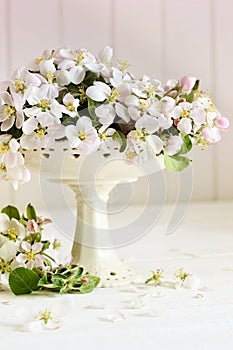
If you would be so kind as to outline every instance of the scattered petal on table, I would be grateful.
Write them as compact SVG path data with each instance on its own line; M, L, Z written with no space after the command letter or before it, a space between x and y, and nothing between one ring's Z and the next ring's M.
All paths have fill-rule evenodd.
M118 310L116 309L110 309L106 315L106 316L100 318L100 320L106 322L110 322L114 323L125 320L126 319L125 315Z
M144 296L142 297L138 297L132 300L125 301L121 303L121 308L124 309L141 309L145 307L146 303L146 297Z
M41 320L33 320L35 321L28 322L23 325L20 328L21 331L28 332L37 333L42 332L48 330L55 330L61 328L61 322L56 320L49 320L46 324Z
M200 255L194 252L185 252L184 255L187 256L191 257L196 258L200 257Z
M12 305L15 303L13 301L7 300L3 300L2 299L1 304L6 305Z
M160 290L156 289L153 290L155 291L152 291L150 295L152 296L150 297L159 298L167 297L167 293L164 292Z
M146 311L142 313L140 313L136 315L137 317L148 318L158 318L160 315L160 313L154 310L148 310L150 311Z
M91 304L86 306L85 305L85 309L93 310L92 309L94 310L103 309L107 308L106 307L106 305L102 304L104 305L97 304L99 305L95 304Z
M177 281L164 280L161 282L161 286L168 288L175 289L179 288L180 286L179 282L178 284Z
M201 281L196 275L188 275L185 279L182 286L185 288L189 289L196 290L200 287Z
M198 293L193 297L196 299L200 299L204 298L204 295L202 293Z

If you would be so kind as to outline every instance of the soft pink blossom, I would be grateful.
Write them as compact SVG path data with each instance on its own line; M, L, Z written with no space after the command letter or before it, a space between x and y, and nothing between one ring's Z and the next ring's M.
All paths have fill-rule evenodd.
M37 233L39 231L39 227L35 220L33 219L31 220L29 220L27 224L27 229L29 232L30 233Z
M207 127L203 129L202 130L202 135L207 141L211 143L215 143L219 141L220 141L221 137L219 130L217 127L209 128L211 127Z
M196 78L195 77L185 76L183 77L182 77L180 81L180 85L184 93L189 94L192 90L193 86L194 87L196 80Z
M220 129L227 130L230 124L228 119L225 117L219 117L215 119L215 124L219 130Z

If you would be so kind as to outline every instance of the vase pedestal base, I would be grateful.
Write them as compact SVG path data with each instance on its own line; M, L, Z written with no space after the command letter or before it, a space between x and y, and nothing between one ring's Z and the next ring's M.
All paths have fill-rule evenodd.
M74 242L72 252L73 262L80 265L84 267L86 273L100 277L100 282L99 287L115 287L120 286L127 285L133 282L135 278L135 274L128 264L122 260L118 257L114 250L106 249L99 249L88 247L82 246L81 244Z
M73 181L69 181L68 185L72 189L76 196L77 204L77 222L76 229L72 251L73 263L78 264L84 267L86 273L100 277L100 287L113 287L127 285L133 282L136 277L134 273L127 263L119 258L112 244L111 237L111 230L109 226L107 203L109 198L109 194L116 185L118 181L96 181L94 184L89 182L78 183Z

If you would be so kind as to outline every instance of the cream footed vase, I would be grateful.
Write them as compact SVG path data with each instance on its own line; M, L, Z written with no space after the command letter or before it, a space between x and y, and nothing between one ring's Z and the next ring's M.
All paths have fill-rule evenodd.
M134 273L127 263L119 258L112 244L109 223L108 202L110 193L116 185L123 181L128 182L135 182L140 177L159 171L163 168L163 161L162 157L152 158L142 166L135 165L125 160L123 155L116 150L112 150L108 153L99 150L87 156L80 155L76 149L69 150L65 143L59 142L55 148L45 149L25 152L26 162L32 171L40 171L46 173L50 181L66 184L70 187L76 196L77 206L77 221L72 250L73 262L82 265L88 273L99 276L101 280L100 286L105 287L111 287L129 284L134 281L135 277Z

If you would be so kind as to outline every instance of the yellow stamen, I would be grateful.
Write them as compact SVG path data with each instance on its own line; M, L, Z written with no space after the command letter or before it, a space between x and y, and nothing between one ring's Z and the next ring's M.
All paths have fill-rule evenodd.
M68 102L67 107L68 110L72 112L75 111L75 108L72 102Z
M118 60L119 69L123 72L130 66L132 65L127 62L128 61L122 60Z
M109 95L108 101L110 102L114 102L116 99L120 94L118 90L117 89L113 89L110 96Z
M154 92L155 88L152 84L148 84L146 91L147 95L147 97L154 97L155 95L155 90ZM157 89L158 91L158 88Z
M132 132L136 140L137 141L141 141L145 142L146 140L145 136L147 136L142 132L144 131L141 131L137 129L138 130L135 130Z
M54 78L54 74L50 71L47 71L45 75L46 75L47 80L48 80L51 84Z
M27 260L30 261L35 260L36 253L32 251L28 252L27 251L26 256Z
M79 49L76 53L76 60L77 64L80 64L81 62L85 57L85 52L80 50Z
M39 128L38 128L37 132L35 133L37 133L37 137L39 138L43 138L46 134L46 128L41 128L43 127Z
M41 57L37 57L36 60L35 60L37 65L41 64L39 63L45 58Z
M7 236L10 240L15 241L16 241L17 237L18 237L18 233L14 227L13 227L7 230Z
M51 102L47 99L43 99L41 100L40 101L40 102L37 106L42 109L43 113L44 112L49 109L50 103Z
M182 117L187 117L189 115L189 111L185 110L183 110L181 114Z
M126 152L126 156L129 160L133 160L135 158L136 154L136 153L130 150L127 150Z
M21 92L22 93L24 92L26 88L26 84L24 82L17 80L15 82L15 89L17 93Z
M2 144L4 145L0 146L0 155L7 153L7 152L9 149L9 145L7 144Z
M78 92L79 96L78 95L81 104L82 104L86 101L87 97L85 93L85 91L84 86L80 85L78 88Z
M50 310L46 308L44 311L39 312L39 317L38 315L39 320L43 321L45 325L46 324L47 324L49 320L52 320L53 319L52 314Z
M140 107L143 111L144 110L147 108L147 104L146 101L141 101L140 103Z
M7 116L11 116L14 115L16 111L14 107L8 106L7 105L4 109L4 114L9 115Z
M85 132L79 132L78 136L81 141L84 141L86 139L87 135Z
M5 172L6 172L6 167L4 163L0 163L0 171ZM1 153L0 152L0 154L1 154Z
M11 272L10 262L7 262L1 259L0 260L0 273L5 274L3 273Z
M107 139L107 135L105 133L103 134L98 135L100 136L100 140L105 141Z
M61 241L57 240L56 238L53 243L53 249L58 249L62 246Z

